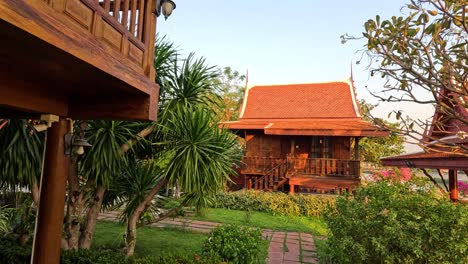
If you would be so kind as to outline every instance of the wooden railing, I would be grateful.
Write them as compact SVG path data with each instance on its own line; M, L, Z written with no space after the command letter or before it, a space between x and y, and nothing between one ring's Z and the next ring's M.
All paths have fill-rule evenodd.
M148 41L143 38L143 33L145 18L145 8L147 8L147 2L150 0L80 0L86 2L93 1L98 2L99 6L110 16L109 19L113 18L114 22L118 23L124 27L126 35L141 43Z
M299 174L305 174L325 176L332 176L355 177L359 177L360 165L360 160L344 160L336 159L314 158L302 159L304 158L288 158L288 171L293 172Z
M286 168L288 174L301 174L305 175L328 176L353 177L359 177L360 173L360 160L354 160L329 159L321 158L310 158L306 159L302 158L294 158L288 157L287 159L266 157L243 157L242 173L249 174L260 174L265 175L279 164L280 164L287 160Z
M287 164L286 160L283 160L282 162L278 164L268 171L262 176L257 179L253 183L249 184L251 189L252 187L257 190L265 190L274 191L281 185L286 181L287 168Z
M281 163L285 161L284 160L283 158L261 157L243 157L241 169L242 169L243 173L260 174L264 174L266 173Z
M67 17L70 24L74 24L88 31L96 37L106 48L120 52L119 58L129 60L129 67L151 78L154 78L153 57L153 52L155 37L156 18L153 12L155 0L44 0L44 1ZM95 54L98 56L102 54Z

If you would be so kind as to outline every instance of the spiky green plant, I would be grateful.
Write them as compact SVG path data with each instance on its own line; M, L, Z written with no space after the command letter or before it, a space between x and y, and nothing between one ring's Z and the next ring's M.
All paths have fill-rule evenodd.
M161 168L152 160L133 160L128 163L123 172L118 178L113 187L113 192L117 194L112 204L116 207L123 207L120 217L121 222L125 222L138 205L143 202L145 197L157 184L161 178L162 172ZM148 213L153 216L153 219L157 217L158 209L155 202L153 202L146 208L144 213Z
M173 73L166 83L166 89L170 99L165 106L160 116L161 120L166 118L163 116L177 107L190 107L196 105L203 105L209 107L214 106L218 106L219 98L219 86L216 81L219 76L219 73L214 66L208 66L205 58L195 58L195 53L190 53L187 58L183 61L181 66L179 68L177 61L173 66Z
M44 145L44 133L38 133L35 129L32 123L27 120L21 119L11 119L9 120L3 120L0 132L0 181L3 188L15 189L16 188L30 188L32 184L38 182L41 172L42 157Z
M164 141L161 143L167 147L161 152L161 156L169 161L165 170L165 175L169 185L173 185L177 183L185 192L195 194L190 198L196 201L197 207L204 207L207 203L206 198L220 190L230 175L234 174L233 165L239 162L241 153L238 147L238 143L235 136L225 130L219 129L214 119L214 114L200 107L179 107L170 113L162 129Z
M8 233L10 231L10 227L9 222L12 211L12 209L5 206L1 206L3 207L0 207L0 234Z
M96 184L100 184L107 187L110 183L111 179L121 173L123 164L125 161L126 156L120 150L122 144L123 144L135 136L136 132L135 128L139 127L139 124L135 123L120 121L115 121L95 120L89 122L89 127L86 132L86 138L92 146L88 151L86 151L81 163L81 168L82 174L88 178L91 177L95 179Z

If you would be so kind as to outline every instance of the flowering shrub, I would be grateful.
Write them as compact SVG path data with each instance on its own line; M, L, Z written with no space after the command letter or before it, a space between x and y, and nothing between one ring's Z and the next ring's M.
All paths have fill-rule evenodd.
M391 183L387 181L381 181L359 187L354 195L343 196L337 199L336 207L327 211L324 217L330 230L331 235L327 242L330 261L336 263L468 263L468 207L464 205L451 203L446 196L435 196L432 189L427 189L427 185L423 185L421 189L418 182Z
M458 188L460 195L464 196L468 196L468 183L462 182L463 181L458 181Z
M411 170L408 168L392 168L394 169L384 170L379 171L368 175L365 175L362 177L365 182L375 182L385 180L383 181L396 182L406 182L410 180L411 180L412 176Z

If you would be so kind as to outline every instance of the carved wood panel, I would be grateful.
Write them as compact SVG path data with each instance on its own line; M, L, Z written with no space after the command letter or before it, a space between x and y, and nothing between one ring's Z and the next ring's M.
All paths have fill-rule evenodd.
M91 9L78 0L68 0L65 2L64 13L64 14L68 16L78 23L80 25L89 31L91 31L93 17L93 13L92 9Z

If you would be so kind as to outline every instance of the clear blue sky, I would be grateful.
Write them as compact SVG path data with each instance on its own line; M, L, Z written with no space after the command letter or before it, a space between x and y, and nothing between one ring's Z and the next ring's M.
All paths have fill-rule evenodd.
M199 1L189 0L174 0L178 6L167 22L160 16L157 27L159 34L165 35L187 54L193 51L199 56L204 56L210 64L221 67L228 66L243 73L249 69L249 84L276 84L318 82L323 81L342 80L350 76L350 64L360 58L360 53L355 53L365 45L364 40L341 44L340 36L345 33L357 36L361 35L364 22L378 14L383 18L399 15L401 7L410 0L379 0L329 1L309 0L287 1L257 0L220 1L210 0ZM370 78L369 73L362 64L358 65L353 64L354 77L358 98L376 102L368 93L365 87L369 86L375 91L384 84L380 78ZM406 112L413 116L432 116L432 109L410 107ZM397 107L381 104L376 114L382 116ZM400 104L404 111L404 106Z

